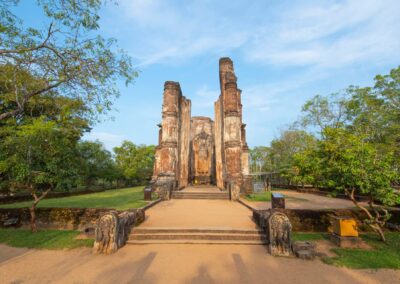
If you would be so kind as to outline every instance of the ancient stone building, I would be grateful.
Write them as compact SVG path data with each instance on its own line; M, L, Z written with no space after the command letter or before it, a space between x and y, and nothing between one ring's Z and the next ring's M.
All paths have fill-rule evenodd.
M179 190L189 185L195 185L208 184L215 185L222 190L230 190L232 199L236 199L240 192L252 192L252 183L249 174L249 151L246 141L246 130L242 120L241 90L237 86L237 78L234 71L233 62L228 58L221 58L219 62L220 95L215 104L215 114L214 121L207 117L191 117L191 101L183 96L179 83L170 81L165 82L164 88L162 112L162 122L159 126L159 144L156 149L156 156L152 181L155 188L167 190Z

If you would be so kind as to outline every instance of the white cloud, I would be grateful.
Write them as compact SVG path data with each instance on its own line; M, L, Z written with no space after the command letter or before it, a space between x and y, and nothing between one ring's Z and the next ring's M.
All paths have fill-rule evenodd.
M142 66L161 62L171 64L175 64L193 57L206 54L222 55L237 51L245 56L248 60L268 64L291 66L316 66L320 68L341 67L361 61L376 61L400 59L400 23L399 18L400 4L398 0L378 1L374 0L306 1L299 2L283 1L279 4L265 1L253 2L250 6L246 0L233 3L229 1L174 1L152 0L125 0L120 3L119 14L133 37L131 54L140 61Z
M361 1L351 1L314 3L314 5L305 7L295 6L282 15L279 20L267 28L260 29L257 36L257 40L252 43L253 48L246 51L247 57L252 61L264 62L268 64L294 66L292 65L309 66L320 68L332 68L343 67L350 64L364 61L375 62L385 60L400 60L400 29L399 12L400 6L398 1L385 1L363 0Z
M319 1L315 0L293 1L288 0L272 1L188 0L169 1L159 0L122 0L112 19L107 27L111 33L118 33L124 41L124 48L144 66L162 63L166 68L190 62L195 65L197 59L217 58L223 56L231 56L242 64L250 62L255 69L265 67L265 74L280 72L282 79L272 81L259 75L249 79L251 72L243 76L239 73L239 79L248 76L245 84L239 82L239 86L243 91L243 101L245 121L249 124L249 136L257 137L269 127L274 127L278 124L284 124L298 114L300 107L305 100L316 88L310 88L322 81L328 86L331 77L336 85L345 82L343 86L331 86L335 91L350 83L342 78L351 72L366 73L365 69L356 68L359 63L374 71L381 67L400 63L400 0L351 0ZM192 102L192 112L212 116L213 104L218 98L219 92L216 86L204 85L190 94L185 93ZM331 91L329 86L324 90ZM365 78L357 78L364 82ZM335 81L336 77L343 80Z

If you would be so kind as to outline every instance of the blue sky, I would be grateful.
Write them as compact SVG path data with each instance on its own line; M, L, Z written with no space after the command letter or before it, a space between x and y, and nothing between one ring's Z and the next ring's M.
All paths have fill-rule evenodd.
M247 138L250 146L266 145L299 116L302 104L316 94L327 94L341 90L352 84L360 86L371 85L376 74L385 74L400 64L400 0L310 1L239 1L183 0L177 1L155 0L122 0L117 7L108 3L101 12L101 35L118 39L120 47L124 49L133 57L135 65L141 72L134 85L127 88L121 83L121 97L116 101L112 112L113 120L106 120L96 125L90 134L86 135L85 139L100 139L109 150L126 139L139 144L157 144L157 125L160 121L163 86L165 80L179 81L185 96L192 100L192 115L213 116L213 103L219 96L218 59L225 56L231 57L234 62L239 87L243 90L242 97L244 121L247 125Z

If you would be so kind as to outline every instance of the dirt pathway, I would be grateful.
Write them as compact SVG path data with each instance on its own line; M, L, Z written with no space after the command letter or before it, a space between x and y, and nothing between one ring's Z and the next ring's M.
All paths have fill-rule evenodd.
M400 283L400 271L388 270L352 270L326 265L318 260L312 261L272 257L260 246L198 245L144 245L140 246L128 246L113 255L108 256L100 255L92 255L90 249L79 249L68 251L31 250L27 253L6 260L0 263L0 275L1 283L110 283L114 284L131 283L230 283L325 283ZM5 246L0 246L0 255L4 256ZM17 255L19 249L8 248L8 255L13 249Z
M228 200L198 200L188 199L176 200L172 200L160 203L146 211L146 220L140 227L163 227L186 228L222 228L251 229L256 228L255 224L252 220L252 211L237 202L233 202Z

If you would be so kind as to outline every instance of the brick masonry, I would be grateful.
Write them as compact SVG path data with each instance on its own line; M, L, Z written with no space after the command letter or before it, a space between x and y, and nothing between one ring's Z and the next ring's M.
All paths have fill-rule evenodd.
M232 60L228 58L221 58L219 62L220 95L214 106L214 120L207 117L191 117L191 101L184 97L179 83L171 81L165 82L164 87L162 114L162 121L159 125L159 143L157 147L152 182L155 189L165 188L175 190L181 189L189 185L208 184L213 184L224 190L231 189L234 199L241 193L252 193L252 183L249 175L249 151L246 140L246 126L242 120L241 90L237 86L237 78L235 74Z

